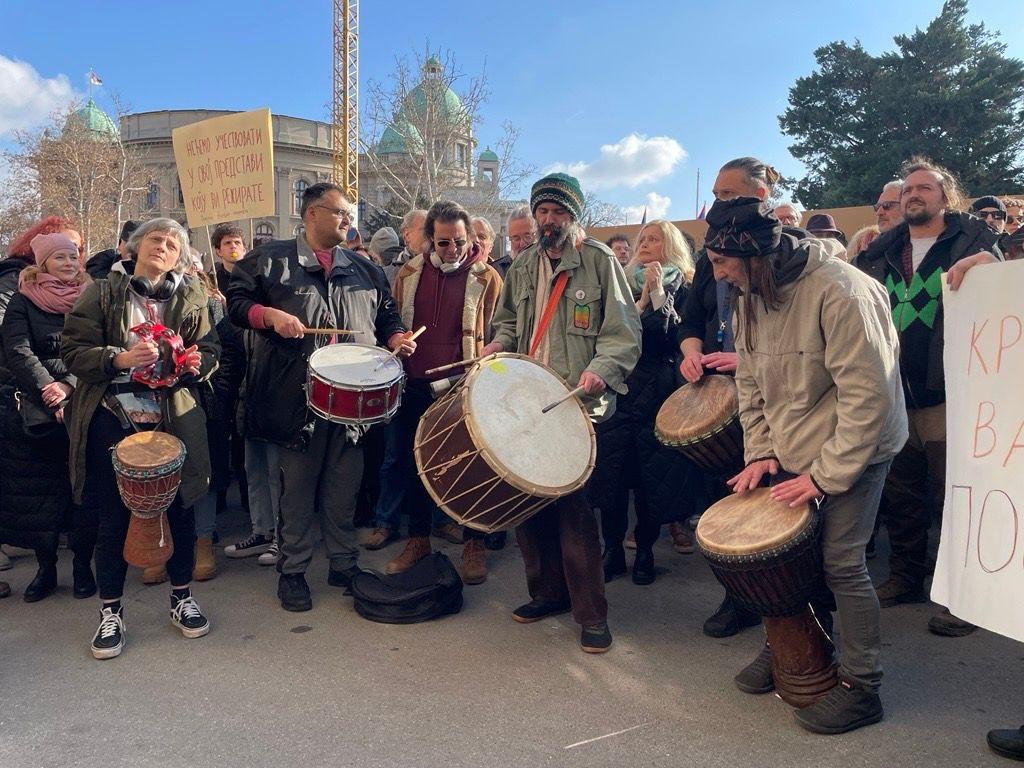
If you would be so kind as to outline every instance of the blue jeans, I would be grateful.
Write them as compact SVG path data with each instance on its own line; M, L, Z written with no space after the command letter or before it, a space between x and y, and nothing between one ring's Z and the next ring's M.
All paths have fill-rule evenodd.
M397 530L399 526L402 506L411 476L415 471L413 456L408 447L414 441L415 425L411 429L399 416L388 423L387 440L384 457L380 470L380 491L374 512L374 527Z
M279 447L275 444L261 441L245 440L245 467L248 483L249 508L253 534L271 535L278 526L281 492L281 468L279 456Z
M212 538L216 530L216 503L217 495L215 491L207 494L204 498L197 502L194 508L195 524L195 533L196 537L207 538Z

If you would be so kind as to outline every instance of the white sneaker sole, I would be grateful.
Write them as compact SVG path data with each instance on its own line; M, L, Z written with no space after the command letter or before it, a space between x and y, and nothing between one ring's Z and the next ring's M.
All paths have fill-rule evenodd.
M122 637L122 641L116 646L112 648L99 649L95 647L91 647L93 657L98 660L104 660L114 658L120 655L124 646L124 641Z
M268 551L271 545L267 544L259 547L256 547L243 550L233 550L228 547L225 548L224 553L226 557L237 559L242 559L260 555Z
M184 637L191 639L202 637L208 634L211 626L209 621L202 627L195 629L191 629L180 623L176 620L172 618L171 623L181 631Z

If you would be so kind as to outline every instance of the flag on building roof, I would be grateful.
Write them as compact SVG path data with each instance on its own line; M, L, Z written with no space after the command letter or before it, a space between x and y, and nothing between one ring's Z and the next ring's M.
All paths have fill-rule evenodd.
M646 225L647 217L647 206L645 206L642 217L642 220L640 224L642 227L645 223Z
M697 220L704 220L706 213L706 201L702 206L700 212L698 213Z
M90 70L88 74L89 80L89 84L92 86L102 86L103 82L99 75L94 71Z

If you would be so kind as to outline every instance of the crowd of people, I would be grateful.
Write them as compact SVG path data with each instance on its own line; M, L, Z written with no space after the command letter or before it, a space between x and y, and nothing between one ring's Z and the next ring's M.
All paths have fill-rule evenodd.
M702 247L666 220L645 221L636 236L595 241L580 226L585 199L577 179L559 172L541 178L505 223L511 249L499 256L493 224L449 200L406 213L397 230L382 226L365 245L352 227L353 201L330 182L308 187L301 197L302 234L248 248L241 228L221 224L211 234L216 269L207 271L181 223L164 218L124 223L117 247L86 259L75 223L50 216L15 238L0 268L0 543L33 549L39 568L23 595L31 603L55 592L60 535L67 533L76 599L99 595L101 615L89 647L98 660L119 656L127 641L122 593L129 568L123 553L131 515L120 496L110 449L136 431L160 429L185 445L180 486L166 514L174 550L168 562L143 571L144 583L169 582L171 619L188 639L205 635L212 627L190 584L216 578L217 517L235 480L252 530L222 553L277 567L280 606L287 611L311 610L314 595L305 575L318 550L327 556L329 586L347 589L359 570L359 547L375 551L397 542L406 518L406 541L385 566L388 574L404 573L432 554L431 536L462 544L460 575L468 586L488 579L487 551L506 547L506 533L463 529L441 511L416 473L415 430L454 363L509 351L536 359L577 389L596 436L596 461L587 487L557 499L515 529L530 599L510 613L523 624L571 611L585 652L601 653L613 646L604 584L627 573L637 586L655 582L654 545L666 525L676 553L695 552L693 524L714 502L767 485L777 503L815 505L822 519L821 556L826 589L810 603L823 628L838 627L839 684L795 718L814 733L841 733L882 719L880 607L927 601L929 533L942 511L946 436L941 284L957 289L969 268L1024 254L1024 201L985 195L968 205L953 175L925 158L911 158L878 193L875 224L847 236L826 213L807 217L794 203L767 205L779 176L767 163L745 156L721 166ZM305 389L310 355L338 341L382 347L403 362L402 404L390 422L371 426L322 419L309 408ZM657 415L673 393L710 375L734 377L743 434L742 469L725 477L707 471L656 436ZM156 322L180 336L180 376L170 387L142 384L134 373L160 361L162 348L138 328ZM729 592L703 626L707 636L726 637L763 621L750 605ZM735 677L738 688L752 694L773 691L772 646L762 642L754 660ZM879 525L885 525L891 547L888 579L875 588L866 569ZM988 741L998 753L1024 759L1024 731L992 731ZM944 611L930 619L929 630L953 638L976 628Z

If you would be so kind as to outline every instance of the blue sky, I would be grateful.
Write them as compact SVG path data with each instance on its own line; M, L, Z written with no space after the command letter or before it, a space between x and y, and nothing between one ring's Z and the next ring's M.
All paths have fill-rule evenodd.
M409 57L427 47L451 49L463 70L472 75L485 67L491 92L478 133L482 149L498 137L502 121L510 118L521 131L518 151L523 160L540 171L557 166L581 169L581 179L603 199L638 211L650 203L653 214L676 219L694 217L697 168L702 172L702 198L710 198L711 177L724 161L742 154L758 155L787 175L800 175L802 166L789 155L777 122L794 79L813 71L813 49L835 39L859 40L873 53L892 48L892 36L926 25L941 9L941 0L844 0L829 2L647 2L475 3L435 0L430 4L361 0L361 80L386 80L399 56ZM276 113L326 119L331 86L331 0L219 3L180 0L168 3L1 0L0 13L0 144L10 139L10 128L40 121L60 98L87 90L86 74L92 67L105 81L94 96L107 109L115 93L134 110L189 108L245 109L268 106ZM1010 55L1024 59L1024 20L1017 5L1003 0L971 0L970 19L1000 33Z

